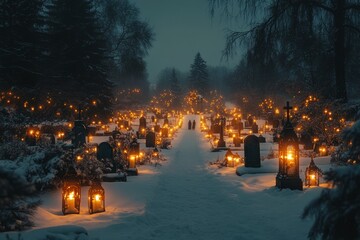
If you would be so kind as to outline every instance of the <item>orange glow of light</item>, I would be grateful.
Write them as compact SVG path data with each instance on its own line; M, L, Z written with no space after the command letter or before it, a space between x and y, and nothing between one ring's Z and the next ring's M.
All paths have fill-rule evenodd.
M73 200L74 199L74 195L75 195L74 191L73 191L69 193L68 198L69 200Z

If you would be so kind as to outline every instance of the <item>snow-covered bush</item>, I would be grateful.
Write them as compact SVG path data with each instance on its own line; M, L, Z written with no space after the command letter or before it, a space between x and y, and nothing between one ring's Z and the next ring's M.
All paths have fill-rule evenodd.
M34 148L34 152L31 154L18 160L18 164L24 168L24 174L29 182L34 183L37 189L42 190L49 188L58 187L60 186L61 178L59 175L63 172L66 165L62 157L64 154L64 150L58 145L52 145L42 148Z
M87 182L87 181L100 180L102 173L103 175L104 168L105 168L103 163L97 159L95 155L85 155L83 159L76 165L76 171L79 177Z
M360 239L360 193L359 189L360 185L360 165L355 166L349 166L339 167L336 169L325 173L325 180L333 183L333 189L324 189L319 197L312 201L305 209L303 214L303 218L312 216L315 218L314 222L309 232L308 239L318 239L318 238L331 240L352 239Z
M1 168L0 169L0 231L18 230L22 230L32 226L31 217L39 203L39 200L34 199L35 187L31 184L22 176L16 172L17 171Z
M19 158L20 157L25 156L31 154L32 150L23 142L19 141L13 141L5 143L1 145L0 146L0 159L13 160L15 160Z
M360 119L351 128L344 130L342 135L343 141L342 147L338 149L338 162L356 164L346 166L338 167L325 173L324 179L333 184L333 189L324 189L319 197L312 201L304 210L303 217L314 216L315 220L310 230L309 235L310 240L319 238L332 240L345 239L360 239L360 167L359 163L360 151Z
M348 164L356 164L360 163L360 120L356 121L351 127L344 130L341 135L343 140L343 141L332 156L332 160L331 158L332 163L339 164L339 165Z

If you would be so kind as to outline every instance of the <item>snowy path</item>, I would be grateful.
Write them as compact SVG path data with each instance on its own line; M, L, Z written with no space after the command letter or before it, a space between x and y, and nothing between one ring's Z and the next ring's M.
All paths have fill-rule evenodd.
M297 194L290 191L284 193L286 197L277 196L278 191L274 189L268 191L253 193L247 189L247 185L255 185L259 182L252 178L250 182L242 181L234 173L230 179L224 180L223 176L211 173L208 169L208 157L212 156L207 145L203 141L200 131L187 130L187 120L196 118L197 126L200 122L199 116L185 116L183 128L180 132L172 150L168 152L170 156L170 162L162 168L156 186L146 202L145 213L121 224L116 224L106 229L112 232L118 232L120 236L129 239L235 239L304 239L308 228L308 223L305 229L298 227L304 224L299 218L302 208L297 207L293 208L292 204L297 204ZM104 237L104 235L97 235L95 230L94 235L102 239L113 239ZM274 179L274 176L270 175L266 179ZM288 221L295 226L288 225ZM274 200L277 205L273 206Z
M275 174L251 174L238 177L235 173L235 168L219 168L209 166L207 162L216 160L220 153L213 153L209 151L209 146L199 129L200 117L189 115L184 118L183 128L178 132L173 144L173 150L162 150L169 160L162 167L144 166L139 167L140 175L135 177L129 177L128 182L103 183L106 193L106 212L92 215L87 214L87 206L86 197L81 201L81 214L62 216L61 209L60 190L47 193L42 197L43 203L39 208L35 217L36 230L52 226L73 225L84 227L88 231L90 240L114 240L118 239L137 240L170 240L186 239L197 240L214 240L225 239L254 240L268 239L285 240L305 240L311 221L300 219L302 211L309 201L322 190L317 188L301 191L279 190L275 188ZM24 240L35 239L46 239L32 236L44 236L43 233L30 232L23 234ZM197 123L196 131L187 129L187 121L195 119ZM82 197L87 195L88 187L82 187ZM0 234L0 239L6 239L4 234ZM16 239L16 233L11 233L12 238ZM76 239L69 236L69 240ZM66 231L65 227L59 227Z

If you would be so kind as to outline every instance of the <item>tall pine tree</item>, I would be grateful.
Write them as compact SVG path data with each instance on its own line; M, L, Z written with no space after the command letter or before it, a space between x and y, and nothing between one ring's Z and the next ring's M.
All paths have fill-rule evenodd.
M189 80L190 90L196 90L202 95L206 95L207 92L209 87L208 84L209 79L208 78L208 74L206 62L203 60L199 52L198 52L195 57L194 62L191 66Z
M7 90L11 88L15 88L25 90L27 93L30 90L35 88L41 75L39 63L42 50L41 49L41 30L42 18L40 13L43 5L43 0L35 0L31 1L25 0L0 0L0 89Z
M56 94L60 94L59 98L65 101L67 100L71 101L75 104L82 105L84 110L88 110L88 105L93 103L92 109L98 114L104 116L110 114L110 110L112 92L111 90L112 84L108 79L106 73L106 42L100 29L94 6L92 0L79 0L75 1L69 0L54 0L47 7L48 11L49 51L49 74L52 76L51 81L51 87L57 89L62 89Z

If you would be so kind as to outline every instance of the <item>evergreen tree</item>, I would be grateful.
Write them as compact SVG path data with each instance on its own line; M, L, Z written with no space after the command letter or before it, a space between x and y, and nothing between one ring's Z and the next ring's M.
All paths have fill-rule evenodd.
M43 0L35 0L31 1L25 0L0 0L0 89L5 90L12 88L21 88L27 91L35 89L41 75L41 68L39 64L42 55L41 42L42 35L41 30L42 22L42 18L40 13L43 5Z
M208 80L209 82L208 75L207 66L205 61L202 58L199 52L198 52L195 57L194 62L191 66L189 79L190 87L191 90L197 90L200 94L204 96L208 91L209 86L208 85Z
M59 89L59 99L65 101L69 100L76 104L82 105L86 111L89 103L97 106L92 108L98 115L105 115L109 114L111 110L110 106L112 93L111 88L113 84L107 79L106 70L106 43L103 37L92 0L80 0L76 1L68 0L54 0L47 6L48 12L49 52L49 73L53 76L51 80L51 88Z
M172 70L171 83L171 92L175 95L179 96L181 93L181 87L180 87L177 75L175 69Z
M0 231L19 230L23 230L33 225L30 218L33 214L36 208L39 204L39 202L35 200L32 200L34 196L35 188L30 184L21 176L12 170L7 170L0 167Z

